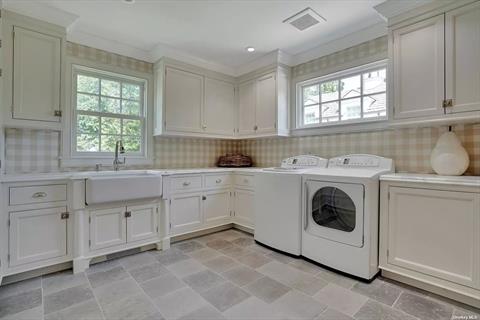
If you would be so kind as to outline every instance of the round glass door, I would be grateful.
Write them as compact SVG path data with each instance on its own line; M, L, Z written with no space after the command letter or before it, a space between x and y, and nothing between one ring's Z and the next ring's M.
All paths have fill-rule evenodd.
M312 199L312 211L311 213L313 221L317 224L321 226L347 232L351 232L355 229L356 221L356 208L352 199L342 190L334 187L323 187L315 193Z

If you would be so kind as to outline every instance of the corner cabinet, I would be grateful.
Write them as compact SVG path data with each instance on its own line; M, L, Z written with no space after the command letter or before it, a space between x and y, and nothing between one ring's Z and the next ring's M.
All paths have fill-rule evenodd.
M63 28L7 11L5 11L5 23L2 29L5 49L4 54L4 68L3 72L5 76L3 104L4 126L43 128L59 129L61 125L61 119L63 108L63 91L65 43L65 32Z
M390 74L389 79L390 103L393 107L393 117L398 123L409 119L420 120L446 120L458 117L474 119L479 116L480 104L480 57L480 2L475 2L453 10L416 22L406 21L390 30Z
M237 78L232 77L182 63L171 59L164 58L155 64L155 135L204 137L233 139L249 137L288 135L289 70L282 67L271 68L260 73L253 73Z
M476 299L478 308L480 304L480 221L480 185L477 178L476 186L469 186L445 183L440 176L433 176L427 183L407 181L391 181L387 179L381 182L380 247L380 268L393 276L398 275L419 281L424 284L436 287L440 294L469 303ZM475 181L469 177L465 181L469 183ZM458 297L463 294L464 300Z

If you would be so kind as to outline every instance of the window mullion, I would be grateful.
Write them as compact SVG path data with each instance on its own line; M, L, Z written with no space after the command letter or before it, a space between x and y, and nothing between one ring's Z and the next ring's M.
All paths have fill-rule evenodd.
M318 103L319 113L319 124L321 124L323 119L322 110L322 96L321 87L321 83L319 83L318 86L319 87L318 89L319 99L318 97L319 105Z
M341 100L342 102L341 95L341 79L339 79L337 80L338 96L338 121L342 121L341 112L341 104L342 106Z
M360 76L360 106L361 108L360 119L362 119L364 118L363 103L363 77L364 73L361 73Z

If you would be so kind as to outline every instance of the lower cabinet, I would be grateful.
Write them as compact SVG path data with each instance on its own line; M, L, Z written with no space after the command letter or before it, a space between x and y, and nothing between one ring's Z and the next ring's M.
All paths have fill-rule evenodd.
M380 267L385 270L422 281L426 283L480 299L480 193L478 188L470 188L440 185L434 186L419 186L414 183L410 184L403 184L382 182L382 208L380 218L381 223L380 234Z
M187 194L178 194L173 196L170 200L170 213L171 233L175 234L179 234L195 230L202 225L203 221L202 212L202 193L189 193Z
M65 206L52 208L13 212L9 213L9 266L15 266L68 256L67 255L67 234L68 226L67 221L69 217Z
M132 242L156 237L158 228L157 207L156 203L147 205L129 206L124 206L112 208L90 210L90 215L89 219L90 225L90 235L89 242L90 250L96 250L121 245Z
M235 204L234 202L235 211L234 218L234 222L247 227L254 228L254 216L253 212L254 198L254 192L250 190L239 189L235 189L234 194Z
M209 224L228 223L230 219L232 213L231 208L231 193L230 189L225 189L221 190L215 190L206 192L205 195L203 211L204 213L205 223Z

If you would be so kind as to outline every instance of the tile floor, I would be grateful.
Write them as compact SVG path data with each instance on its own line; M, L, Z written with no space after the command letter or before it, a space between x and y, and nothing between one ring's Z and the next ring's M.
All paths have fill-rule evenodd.
M325 320L424 319L428 320L455 319L480 319L480 310L456 303L410 287L379 278L368 284L345 277L299 259L295 259L269 250L254 243L251 235L232 229L175 244L166 252L149 251L93 265L87 272L75 275L69 270L0 287L0 319L67 319L71 320L84 319L142 319L321 319Z

